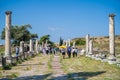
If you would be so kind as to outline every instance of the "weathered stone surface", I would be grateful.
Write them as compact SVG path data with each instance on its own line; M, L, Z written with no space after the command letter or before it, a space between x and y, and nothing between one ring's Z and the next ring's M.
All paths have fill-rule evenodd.
M88 35L90 34L86 35L86 55L88 55L89 51L89 41L90 35Z
M5 12L6 16L6 22L5 35L5 57L11 57L11 48L10 50L11 46L11 40L10 42L11 38L11 16L12 12L11 11L7 11Z
M114 34L115 36L115 32L114 27L115 29L114 24L114 16L116 15L112 14L109 14L109 46L110 54L108 58L109 59L108 63L111 64L113 63L114 64L116 60L115 55L115 39Z

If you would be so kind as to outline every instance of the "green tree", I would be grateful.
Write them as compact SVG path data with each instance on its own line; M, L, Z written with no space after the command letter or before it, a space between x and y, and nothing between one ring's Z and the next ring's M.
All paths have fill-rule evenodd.
M63 44L63 40L60 36L59 46L62 46Z
M19 26L15 25L17 26L12 26L11 29L11 39L13 42L13 44L19 45L20 41L25 41L26 42L30 40L31 39L38 38L37 34L31 34L29 30L27 29L32 29L31 25L28 24L26 25ZM2 32L2 34L1 38L4 39L5 39L5 27Z
M86 44L85 40L79 39L78 39L74 42L76 42L76 45L85 45Z
M45 35L41 37L39 41L39 42L41 45L43 41L45 44L47 39L49 45L52 46L54 46L54 44L51 40L50 42L50 35Z

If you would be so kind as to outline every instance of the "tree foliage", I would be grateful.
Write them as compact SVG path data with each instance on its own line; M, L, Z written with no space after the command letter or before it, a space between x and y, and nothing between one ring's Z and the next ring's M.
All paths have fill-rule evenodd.
M49 45L52 46L55 44L51 41L50 40L50 35L45 35L41 37L39 41L40 44L42 44L42 41L45 45L46 41L47 40Z
M62 46L63 44L63 40L60 36L59 46Z
M27 29L32 29L31 25L27 24L27 25L18 26L16 25L11 27L11 38L13 42L13 44L14 44L18 45L20 41L29 41L29 40L34 38L38 38L37 34L31 34L29 30ZM2 32L1 39L5 39L5 27Z
M76 42L76 45L85 45L86 44L85 40L81 39L78 39L74 42Z

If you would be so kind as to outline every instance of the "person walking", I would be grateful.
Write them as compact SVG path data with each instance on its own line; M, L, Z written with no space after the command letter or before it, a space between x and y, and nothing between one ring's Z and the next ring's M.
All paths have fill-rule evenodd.
M18 58L19 52L19 47L17 45L15 49L16 51L16 55Z
M67 49L67 53L69 58L71 58L71 49L70 45Z
M75 55L77 58L78 51L77 47L76 49L75 47Z
M65 48L62 48L61 51L63 58L64 60L65 58Z
M72 50L73 58L75 57L75 48L73 46Z

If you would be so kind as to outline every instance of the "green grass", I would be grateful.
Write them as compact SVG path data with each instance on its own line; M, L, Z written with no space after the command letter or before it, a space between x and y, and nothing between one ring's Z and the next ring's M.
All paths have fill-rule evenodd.
M78 76L76 77L80 79L84 78L82 79L85 80L83 79L93 80L119 80L120 78L119 74L120 72L120 68L115 65L110 65L107 63L103 63L99 61L93 60L90 58L84 56L80 56L79 58L63 59L61 61L62 67L66 74L67 73L69 75L69 79L74 80L73 74L74 75Z
M12 73L12 74L5 76L10 79L17 78L19 74L16 72L17 73Z
M53 56L54 55L50 55L50 58L47 64L48 64L48 68L51 69L52 69L52 65L51 64Z

